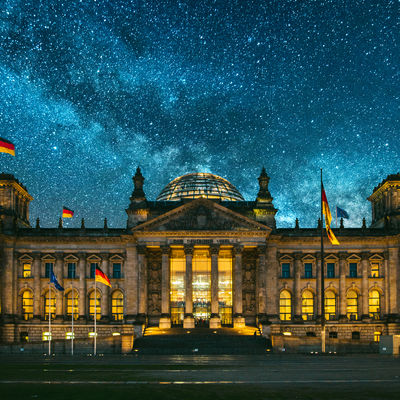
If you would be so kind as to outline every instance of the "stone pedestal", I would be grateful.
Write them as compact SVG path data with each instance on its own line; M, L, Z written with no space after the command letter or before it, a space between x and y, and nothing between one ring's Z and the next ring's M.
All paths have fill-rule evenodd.
M121 353L124 354L132 352L134 340L134 338L132 334L125 334L121 335Z
M213 317L211 317L209 321L209 325L210 329L216 329L221 328L221 319L219 317L215 316Z
M185 316L184 319L183 324L183 328L186 329L191 329L195 328L195 321L193 316Z
M170 317L161 317L159 321L159 328L163 329L167 329L171 328L171 321Z
M245 326L245 318L241 316L236 316L238 317L234 317L233 322L233 324L234 328L244 328Z

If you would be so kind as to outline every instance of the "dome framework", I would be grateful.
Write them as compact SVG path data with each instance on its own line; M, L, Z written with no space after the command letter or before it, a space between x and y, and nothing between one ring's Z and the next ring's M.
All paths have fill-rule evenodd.
M167 184L156 199L158 201L178 201L182 199L208 198L209 199L225 201L244 201L243 197L233 184L225 179L216 175L209 173L190 173L174 179L174 180Z

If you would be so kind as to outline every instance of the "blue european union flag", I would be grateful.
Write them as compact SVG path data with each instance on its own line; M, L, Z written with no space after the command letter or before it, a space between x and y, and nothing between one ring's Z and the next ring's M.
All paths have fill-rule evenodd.
M60 291L64 291L64 289L59 283L57 280L55 275L53 271L51 271L50 280L50 282L54 284L55 288Z
M349 215L348 214L345 210L338 207L336 207L337 217L342 218L349 219Z

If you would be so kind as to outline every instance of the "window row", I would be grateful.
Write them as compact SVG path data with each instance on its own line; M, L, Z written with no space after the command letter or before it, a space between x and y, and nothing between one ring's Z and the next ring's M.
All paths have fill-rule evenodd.
M316 314L315 305L315 294L309 290L304 290L301 299L301 315L304 320L310 320L314 319ZM287 290L282 290L280 294L279 305L279 309L280 319L283 321L291 321L293 313L292 306L292 294ZM349 320L359 320L359 296L357 292L352 289L348 291L346 299L346 315ZM325 320L334 320L337 316L337 296L333 291L329 290L325 294L324 302L325 306ZM378 290L374 289L369 292L368 312L370 317L376 319L380 319L380 312L381 296Z
M80 311L79 308L79 293L75 290L65 293L64 299L65 311L66 316L70 318L78 319ZM115 290L111 296L111 318L115 321L122 321L124 314L124 294L119 290ZM29 320L33 318L34 314L34 301L33 292L30 290L25 290L21 295L21 313L24 320ZM42 296L42 313L45 319L49 318L54 319L56 315L56 294L52 289L49 296L49 291ZM101 295L97 289L96 294L94 290L88 295L89 318L94 319L95 313L97 321L101 318L102 312L101 299Z
M77 271L77 262L67 262L66 265L66 276L63 278L73 279L78 278ZM111 278L115 279L119 279L123 278L122 271L122 262L115 262L111 264ZM22 278L28 278L32 277L32 264L29 262L24 262L22 265ZM44 262L44 277L49 279L51 271L54 269L54 262ZM89 263L88 277L94 279L96 267L100 266L98 262Z
M306 262L302 264L302 277L308 279L316 277L316 269L320 267L313 262ZM361 277L361 267L359 262L347 262L347 271L346 275L351 278ZM326 262L325 265L325 276L328 278L332 278L339 277L338 263L332 262ZM281 262L281 278L293 278L294 276L292 263L288 262ZM376 277L374 278L382 277L381 266L381 262L370 262L370 270L369 277Z

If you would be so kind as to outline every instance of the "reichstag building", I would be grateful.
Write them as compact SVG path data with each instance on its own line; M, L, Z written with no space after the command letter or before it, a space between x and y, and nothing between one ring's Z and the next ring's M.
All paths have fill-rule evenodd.
M134 187L127 209L127 222L122 228L108 228L106 219L102 228L86 228L83 220L80 228L64 228L61 220L58 227L42 228L38 219L33 227L29 221L29 203L33 199L23 184L10 174L0 174L1 314L1 342L41 341L48 328L48 319L50 314L54 339L64 339L70 328L72 315L74 319L76 337L86 338L93 329L93 318L96 313L98 336L107 336L117 333L131 334L140 327L157 326L167 329L174 326L194 329L199 326L212 328L258 326L268 335L278 335L286 332L298 336L319 336L321 316L319 267L321 259L319 226L300 228L297 219L292 228L277 228L275 220L276 210L268 187L270 179L263 168L259 177L259 191L250 202L228 181L211 173L192 173L176 178L164 187L155 201L147 199L144 190L144 178L139 168L133 178ZM400 334L399 303L400 297L399 243L400 235L400 174L390 175L374 188L369 198L372 208L372 224L368 228L365 222L358 228L345 228L342 222L334 232L341 246L333 246L325 240L325 306L326 328L330 338L378 340L380 334ZM96 265L110 278L111 288L97 283L96 293L94 278ZM48 284L51 269L65 290L61 293Z

